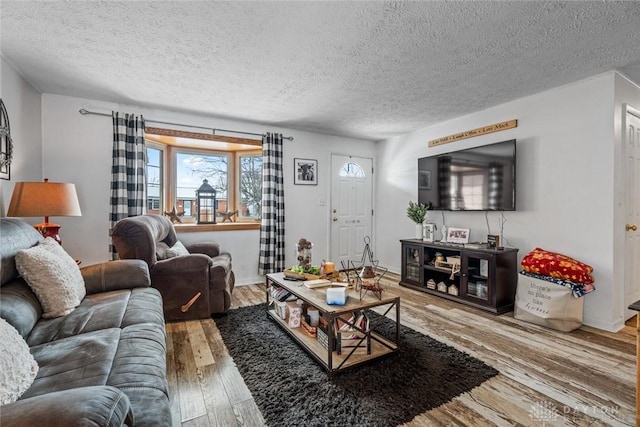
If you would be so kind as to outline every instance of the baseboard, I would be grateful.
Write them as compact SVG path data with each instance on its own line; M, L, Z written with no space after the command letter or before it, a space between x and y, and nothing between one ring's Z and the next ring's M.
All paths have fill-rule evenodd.
M245 277L240 280L236 277L236 281L235 286L242 286L253 285L259 283L264 283L265 281L265 277L263 276L256 276L254 277Z
M583 325L603 330L610 332L617 332L621 330L625 326L625 322L621 319L613 322L605 321L601 319L595 319L583 318Z

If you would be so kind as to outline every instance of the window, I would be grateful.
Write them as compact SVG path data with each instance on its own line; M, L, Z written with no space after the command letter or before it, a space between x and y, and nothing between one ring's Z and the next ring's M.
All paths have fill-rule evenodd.
M161 209L163 197L163 149L152 144L149 144L146 149L147 155L146 173L147 179L147 212L153 214L161 214Z
M262 182L262 156L261 141L219 136L154 128L147 128L144 133L147 144L147 173L148 213L160 213L174 209L179 213L184 224L195 223L197 215L196 191L205 181L216 190L216 221L221 224L225 217L232 217L224 223L239 222L258 225L261 217Z
M214 153L202 150L194 151L195 150L174 149L175 160L175 205L179 207L180 212L184 211L184 221L194 221L197 212L196 191L202 186L205 179L216 191L216 212L225 213L229 211L229 155L225 153Z
M365 178L365 173L361 166L356 163L352 162L348 162L343 165L339 172L339 176L343 177L360 178Z
M262 153L254 153L252 154L240 154L238 162L239 166L238 175L238 193L240 196L240 205L238 210L240 218L261 218L262 186Z

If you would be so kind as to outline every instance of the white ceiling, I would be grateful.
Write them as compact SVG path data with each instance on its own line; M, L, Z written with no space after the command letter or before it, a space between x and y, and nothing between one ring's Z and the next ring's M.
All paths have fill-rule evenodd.
M284 127L377 140L390 137L617 68L636 83L640 83L640 2L527 2L450 2L312 1L284 2L117 1L53 2L1 0L1 55L41 92L232 118Z

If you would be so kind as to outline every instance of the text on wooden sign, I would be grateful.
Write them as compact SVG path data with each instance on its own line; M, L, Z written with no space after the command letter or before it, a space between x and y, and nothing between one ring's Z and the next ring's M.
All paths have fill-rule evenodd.
M428 141L428 146L432 147L456 141L473 137L491 133L514 128L517 127L517 120L513 120L507 121L485 126L463 132Z

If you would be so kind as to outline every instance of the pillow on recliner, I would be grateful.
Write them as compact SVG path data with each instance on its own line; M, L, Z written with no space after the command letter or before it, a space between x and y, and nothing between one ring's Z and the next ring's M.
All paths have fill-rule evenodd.
M156 256L158 260L162 260L174 257L181 256L189 255L190 253L182 243L178 240L171 248L166 243L162 242L158 242L156 245Z
M22 337L15 328L3 319L0 318L0 405L12 403L19 399L22 395L32 384L38 372L38 366L28 346Z
M52 238L48 237L35 246L20 251L16 254L15 259L17 270L38 298L43 310L42 318L53 318L67 315L79 305L86 294L86 290L83 277L75 260Z

